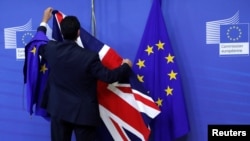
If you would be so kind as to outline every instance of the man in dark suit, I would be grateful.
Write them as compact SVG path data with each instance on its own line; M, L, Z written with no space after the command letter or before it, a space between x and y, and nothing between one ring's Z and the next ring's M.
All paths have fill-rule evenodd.
M45 97L43 99L43 106L51 116L51 141L70 141L73 132L75 133L77 141L95 141L96 129L100 121L99 111L97 97L97 81L100 80L108 83L112 83L129 76L132 64L129 59L124 59L120 67L110 70L103 66L97 53L81 47L76 43L76 39L80 36L80 23L75 16L67 16L60 23L62 34L65 40L61 42L54 41L50 41L45 45L41 46L39 49L39 54L47 61L50 70L46 87L44 93ZM37 31L41 31L46 35L46 26L52 15L52 8L50 7L45 9L42 21Z

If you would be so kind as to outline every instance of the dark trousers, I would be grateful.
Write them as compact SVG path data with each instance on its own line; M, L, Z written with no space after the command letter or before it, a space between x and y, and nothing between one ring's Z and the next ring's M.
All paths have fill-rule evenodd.
M56 118L51 118L51 141L71 141L72 134L73 132L75 133L76 141L95 141L96 135L96 127L92 126L80 125L73 124L62 120L60 120Z

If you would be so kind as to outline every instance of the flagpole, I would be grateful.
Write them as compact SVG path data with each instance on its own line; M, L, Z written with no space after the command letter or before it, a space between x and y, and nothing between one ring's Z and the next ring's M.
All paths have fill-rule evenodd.
M96 37L96 26L95 11L95 4L94 0L91 0L91 30L92 36Z

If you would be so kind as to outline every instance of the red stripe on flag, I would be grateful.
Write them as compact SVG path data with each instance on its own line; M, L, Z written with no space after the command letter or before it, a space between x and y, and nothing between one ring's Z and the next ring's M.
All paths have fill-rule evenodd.
M102 60L102 64L110 69L113 69L119 67L121 65L123 58L120 57L116 51L111 48L110 47L107 53L106 53Z
M61 22L63 18L63 14L59 12L58 11L55 15L58 21L59 24Z
M138 131L144 136L145 140L147 140L149 136L150 132L150 131L145 124L143 119L141 115L137 110L122 99L111 91L107 89L108 84L100 82L98 84L98 93L98 99L99 103L108 109L115 115L122 119L125 122Z
M144 105L148 105L148 106L157 110L160 110L158 106L152 101L148 99L147 99L140 95L136 93L134 93L132 91L131 87L127 87L117 86L117 88L118 88L125 93L133 93L134 94L134 96L137 101L141 101Z
M143 97L135 93L133 93L135 98L137 101L141 101L144 105L148 105L150 107L156 110L160 111L159 107L153 102L147 99L146 99Z
M119 133L119 134L123 140L124 141L128 141L126 137L122 131L120 126L112 119L111 120L116 129Z

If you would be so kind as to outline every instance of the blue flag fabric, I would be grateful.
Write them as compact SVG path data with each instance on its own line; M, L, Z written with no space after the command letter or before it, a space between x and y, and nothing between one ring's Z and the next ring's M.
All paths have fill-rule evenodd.
M134 63L133 69L136 73L139 80L144 86L148 91L151 97L153 98L160 108L161 112L151 123L151 135L150 139L154 141L172 141L188 133L190 129L187 114L181 81L181 76L178 69L176 60L168 35L161 9L161 0L153 0L153 2L146 25L136 57Z
M39 57L39 53L38 51L41 45L45 44L49 41L47 37L43 32L39 31L35 35L31 40L25 47L25 58L23 70L24 76L24 81L26 88L25 86L27 105L27 110L30 114L31 115L34 113L43 117L47 117L48 116L46 111L40 107L41 99L43 93L42 89L43 90L45 86L45 82L47 78L48 72L47 64L46 64L44 60Z

